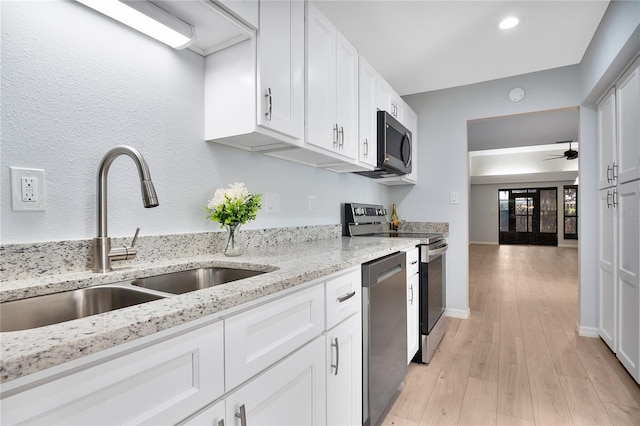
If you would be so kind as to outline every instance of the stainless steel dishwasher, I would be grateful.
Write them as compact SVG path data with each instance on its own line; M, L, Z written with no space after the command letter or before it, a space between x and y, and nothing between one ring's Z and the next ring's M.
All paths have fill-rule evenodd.
M362 290L363 332L363 425L378 425L389 407L408 371L407 359L406 256L404 252L398 252L362 265L363 286Z

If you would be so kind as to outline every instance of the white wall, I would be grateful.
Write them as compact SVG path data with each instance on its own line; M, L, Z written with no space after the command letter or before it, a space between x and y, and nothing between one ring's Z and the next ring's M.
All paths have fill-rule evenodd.
M253 228L340 223L340 201L389 203L388 188L364 177L349 174L341 175L237 150L203 141L203 115L204 59L189 51L176 51L87 8L74 1L2 2L2 92L1 201L0 240L3 244L88 238L95 236L95 176L100 159L113 146L127 144L138 148L146 158L159 197L160 207L143 210L136 170L131 160L123 157L114 162L109 175L109 235L130 236L138 225L144 235L211 231L218 226L206 220L204 207L216 188L241 180L254 192L275 192L281 195L281 214L267 215L263 210L249 226ZM9 190L9 170L10 166L46 169L46 212L12 213ZM317 213L308 214L308 195L316 195Z
M499 237L498 198L498 190L503 189L532 188L548 188L557 187L558 225L558 245L577 247L577 240L564 240L563 203L563 189L564 185L572 185L574 181L565 181L563 182L545 182L525 183L478 185L471 185L470 189L469 232L469 238L471 243L481 243L498 244Z
M447 308L452 314L469 315L468 297L469 189L467 143L467 120L575 106L579 105L578 66L573 66L455 88L406 96L406 100L419 116L418 130L420 137L418 184L413 188L400 188L392 190L392 200L399 203L400 212L404 212L407 220L449 221L450 225L449 250L447 254ZM513 87L523 87L527 95L520 103L513 103L506 97ZM449 204L450 192L459 192L461 204L453 205Z

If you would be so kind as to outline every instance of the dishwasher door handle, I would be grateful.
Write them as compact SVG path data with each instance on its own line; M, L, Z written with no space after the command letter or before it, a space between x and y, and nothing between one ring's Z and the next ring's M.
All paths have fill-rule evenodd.
M404 271L402 264L398 264L393 267L386 270L378 274L376 281L376 285L388 279L394 275L398 273L400 273Z

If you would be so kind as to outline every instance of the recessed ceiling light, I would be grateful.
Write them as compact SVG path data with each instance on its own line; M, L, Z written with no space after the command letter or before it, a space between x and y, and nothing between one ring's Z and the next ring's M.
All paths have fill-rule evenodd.
M504 30L512 28L518 25L519 21L517 18L513 17L508 17L506 18L500 22L499 27L499 28Z

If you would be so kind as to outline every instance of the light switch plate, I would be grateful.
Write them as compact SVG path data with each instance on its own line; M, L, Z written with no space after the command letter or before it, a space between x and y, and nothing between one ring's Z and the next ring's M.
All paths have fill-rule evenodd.
M42 169L32 169L16 167L10 167L11 185L12 211L18 212L23 211L32 212L45 211L46 206L45 183L45 171Z
M266 214L271 214L280 213L280 194L271 192L267 192L265 195Z
M451 192L450 195L450 204L454 205L459 204L459 193L457 192Z

